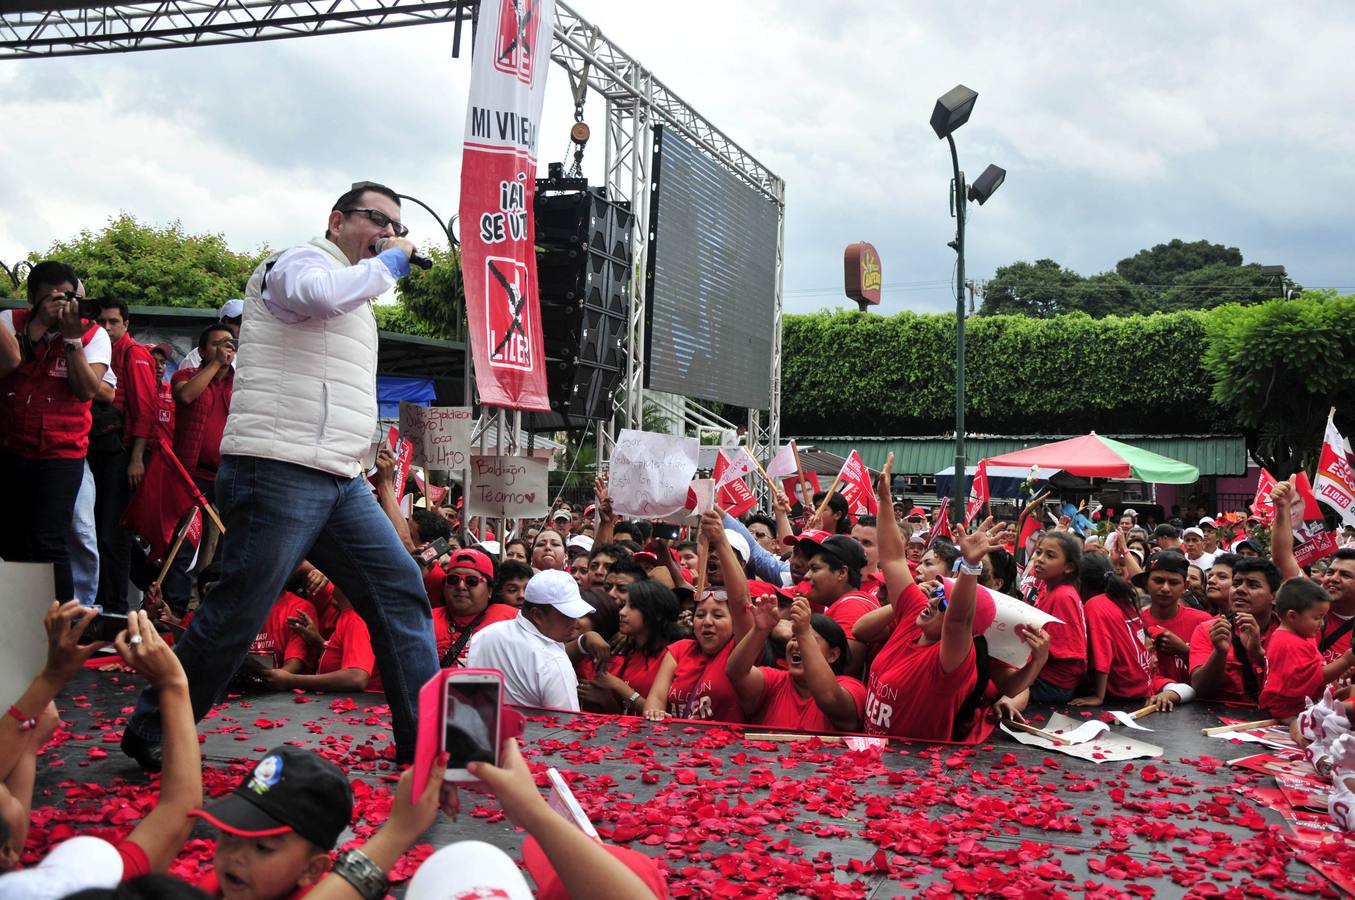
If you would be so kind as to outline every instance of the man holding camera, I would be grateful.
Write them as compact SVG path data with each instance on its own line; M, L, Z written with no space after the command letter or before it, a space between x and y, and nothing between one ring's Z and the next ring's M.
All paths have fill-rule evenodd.
M334 582L367 624L392 713L398 761L411 760L414 752L417 691L438 669L429 603L419 568L377 503L361 467L377 426L376 375L378 336L372 301L407 274L415 247L405 236L398 196L387 187L364 182L339 197L329 214L324 235L265 260L249 279L240 334L241 353L215 482L225 529L221 581L208 593L176 647L189 678L195 716L200 720L232 677L290 575L305 558ZM122 749L150 771L159 768L159 707L153 691L144 692L123 736Z
M0 557L12 561L53 562L56 597L63 601L74 598L74 589L66 538L85 468L91 422L90 404L111 361L111 345L106 331L82 316L76 289L78 279L72 267L50 259L31 268L26 290L31 309L0 312L0 466L8 477L8 514L0 518Z

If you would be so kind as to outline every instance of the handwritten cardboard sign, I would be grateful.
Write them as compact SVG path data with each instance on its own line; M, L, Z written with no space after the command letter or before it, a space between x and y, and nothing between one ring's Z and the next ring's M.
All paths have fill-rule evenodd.
M489 456L471 455L471 474L468 515L496 518L517 518L543 516L549 511L548 482L548 465L545 461L519 456Z
M697 439L622 428L618 436L610 463L609 486L613 507L617 514L624 517L646 519L660 519L685 509L689 485L697 469L699 445Z
M413 444L412 464L435 470L458 470L464 468L469 454L473 420L471 408L465 407L426 407L401 401L399 434Z

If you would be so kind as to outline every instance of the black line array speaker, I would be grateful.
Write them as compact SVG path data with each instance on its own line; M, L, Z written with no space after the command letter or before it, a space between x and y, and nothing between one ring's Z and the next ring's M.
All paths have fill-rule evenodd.
M624 343L631 304L632 229L633 217L628 204L611 203L600 189L558 190L558 182L539 180L534 209L536 234L538 280L549 397L552 409L565 426L583 425L587 420L610 419L614 396L625 373Z

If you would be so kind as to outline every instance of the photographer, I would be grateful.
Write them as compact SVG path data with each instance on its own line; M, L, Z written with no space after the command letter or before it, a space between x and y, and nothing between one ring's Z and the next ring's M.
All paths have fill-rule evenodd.
M0 450L0 463L9 478L8 513L0 524L0 557L12 561L53 562L56 595L65 601L75 595L67 545L67 533L84 474L91 424L90 401L94 398L111 359L111 345L106 331L82 317L76 293L78 279L72 267L50 259L31 268L26 291L32 309L0 311Z

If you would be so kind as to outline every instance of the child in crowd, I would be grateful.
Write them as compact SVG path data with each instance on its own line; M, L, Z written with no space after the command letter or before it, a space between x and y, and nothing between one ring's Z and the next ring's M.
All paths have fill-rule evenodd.
M1202 699L1257 703L1262 685L1268 644L1279 622L1273 611L1275 593L1281 584L1280 572L1271 561L1257 557L1239 557L1233 565L1233 583L1229 609L1223 614L1196 627L1190 642L1190 658L1191 684Z
M736 689L743 711L753 722L771 727L823 732L860 730L866 697L866 686L855 678L843 674L848 654L848 638L839 624L825 614L813 614L808 600L799 596L788 609L792 637L785 643L784 667L755 665L773 629L783 619L776 592L761 595L753 609L754 626L739 642L725 669Z
M1183 556L1173 553L1159 553L1150 558L1147 570L1138 577L1149 598L1149 605L1142 610L1142 619L1151 637L1156 658L1155 675L1177 683L1189 683L1189 642L1196 626L1211 618L1209 613L1186 605L1184 601L1187 588L1188 562Z
M1303 711L1306 699L1318 700L1325 685L1337 680L1355 666L1355 652L1350 649L1326 665L1316 642L1323 632L1331 597L1315 582L1303 577L1291 577L1283 583L1275 598L1275 606L1280 622L1267 646L1265 682L1259 697L1259 704L1263 711L1277 719L1288 721Z
M1083 556L1080 581L1083 593L1091 595L1084 605L1089 642L1088 665L1090 688L1087 694L1074 698L1069 705L1089 707L1102 705L1107 699L1141 702L1156 694L1158 688L1169 682L1156 674L1152 641L1137 604L1137 594L1129 583L1115 575L1108 558L1099 554ZM1172 577L1185 584L1179 570L1185 566L1184 559L1174 553L1160 553L1151 558L1149 572L1171 568ZM1164 703L1162 709L1170 710L1172 703Z
M1030 564L1031 574L1043 583L1044 591L1035 604L1036 608L1060 620L1045 626L1051 641L1049 661L1031 687L1031 700L1042 703L1061 703L1070 701L1087 667L1087 634L1082 601L1077 588L1082 556L1081 544L1075 536L1068 532L1054 530L1046 533L1039 541Z
M682 638L678 623L679 601L671 589L654 581L645 580L631 583L626 587L624 603L619 610L617 637L613 643L611 660L606 670L592 679L592 684L606 694L597 701L607 707L606 711L638 715L658 676L668 648ZM614 570L608 577L615 580L620 576Z

